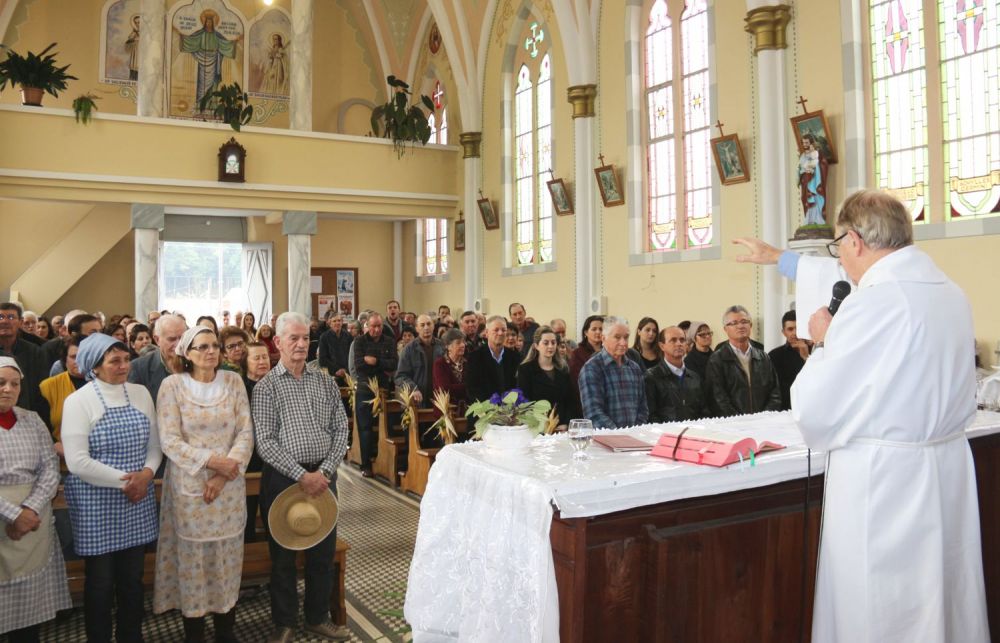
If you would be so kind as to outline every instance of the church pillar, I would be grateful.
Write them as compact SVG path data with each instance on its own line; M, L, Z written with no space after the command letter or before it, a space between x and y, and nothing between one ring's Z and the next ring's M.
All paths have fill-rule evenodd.
M137 90L137 116L162 117L164 101L164 30L166 15L165 3L160 0L142 0L140 10L139 56Z
M393 223L393 298L403 303L403 254L402 231L402 222L397 221Z
M282 224L282 233L287 236L288 250L287 272L288 276L288 311L298 312L310 316L312 312L310 281L311 273L311 237L317 233L317 216L316 212L289 211L284 213Z
M481 218L479 214L477 201L481 184L481 152L482 132L462 132L459 137L463 148L464 170L464 211L468 213L466 229L465 271L464 292L466 309L486 313L475 305L482 299L481 284L482 250L481 246L483 236Z
M745 30L753 35L758 79L757 98L758 129L755 133L760 155L758 182L760 199L761 225L760 238L775 247L784 248L789 237L788 224L790 184L793 168L789 153L786 72L786 47L785 30L790 18L790 7L786 5L765 5L766 0L748 0ZM757 313L765 347L769 349L783 344L780 320L784 310L784 284L776 266L764 266L762 270L762 309Z
M594 179L592 170L599 151L595 149L595 114L596 84L570 86L567 91L567 99L571 104L574 127L575 169L575 239L576 243L575 266L576 293L574 311L576 320L570 323L570 328L579 328L587 316L595 314L606 314L613 311L604 310L600 276L599 234Z
M134 231L134 314L137 319L146 319L148 312L159 309L158 288L159 233L164 228L165 208L161 205L133 204L131 208L131 226Z
M290 66L290 99L289 104L290 126L292 130L311 131L313 127L312 120L313 99L312 94L313 61L312 57L313 45L313 0L292 0L291 9L292 47Z

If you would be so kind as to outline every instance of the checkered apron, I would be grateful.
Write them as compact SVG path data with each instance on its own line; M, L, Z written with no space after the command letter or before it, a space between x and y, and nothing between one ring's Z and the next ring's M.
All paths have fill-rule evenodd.
M81 556L93 556L121 550L151 542L157 538L158 526L154 486L151 480L146 496L138 504L131 504L121 489L93 486L70 473L65 480L65 496L69 506L76 553ZM144 467L150 430L150 419L131 404L125 390L126 406L108 408L99 388L94 386L104 408L104 414L91 430L89 437L89 453L94 460L125 472L139 471Z

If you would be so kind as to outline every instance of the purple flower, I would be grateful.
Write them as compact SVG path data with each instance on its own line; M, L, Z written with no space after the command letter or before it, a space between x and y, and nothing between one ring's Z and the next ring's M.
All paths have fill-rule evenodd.
M520 405L525 403L529 401L527 397L524 394L522 390L518 388L514 388L509 392L513 392L517 393L517 398L515 402L516 405Z
M502 404L502 398L498 393L494 393L489 400L490 403L498 406Z

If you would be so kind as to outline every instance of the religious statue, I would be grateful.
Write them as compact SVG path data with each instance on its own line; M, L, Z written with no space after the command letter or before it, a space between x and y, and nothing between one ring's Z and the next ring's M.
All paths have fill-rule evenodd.
M828 167L828 160L819 151L815 137L811 134L806 134L802 136L803 150L799 158L798 169L802 204L805 212L805 225L809 226L816 225L820 226L827 225L825 218L826 190L826 182Z
M189 35L181 35L180 51L184 53L190 53L196 60L198 67L195 101L199 105L203 96L212 90L222 79L222 66L223 58L236 59L237 40L229 40L217 32L215 28L219 21L219 15L211 9L207 9L200 14L200 21L203 27Z
M129 57L128 63L129 75L129 81L138 81L138 67L140 31L140 15L133 15L130 20L131 26L131 31L124 44L124 48Z
M266 61L261 88L261 93L276 95L286 95L288 91L286 68L287 51L280 33L272 33L271 38L271 45L265 55Z

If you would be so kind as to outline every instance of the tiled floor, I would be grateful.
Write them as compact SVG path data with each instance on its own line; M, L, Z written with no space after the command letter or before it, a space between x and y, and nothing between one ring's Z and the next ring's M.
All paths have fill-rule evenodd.
M383 483L363 479L354 467L341 466L338 485L341 508L337 535L350 544L345 582L348 606L348 622L353 634L352 641L405 641L409 639L403 619L390 613L402 609L407 574L415 540L419 508L416 502L392 490ZM245 589L238 604L236 632L243 643L264 642L271 629L268 593L265 587ZM154 617L151 612L151 596L147 596L147 616L144 622L144 636L147 643L180 643L183 639L180 615L176 611ZM42 641L55 643L84 643L82 609L76 609L68 618L46 625L42 631ZM300 633L294 641L302 643L323 641ZM301 596L302 581L298 588Z

